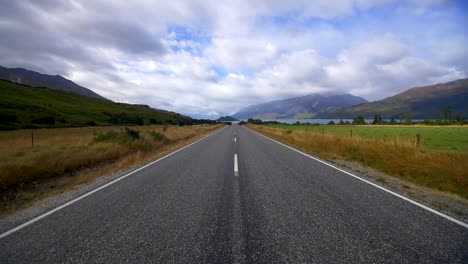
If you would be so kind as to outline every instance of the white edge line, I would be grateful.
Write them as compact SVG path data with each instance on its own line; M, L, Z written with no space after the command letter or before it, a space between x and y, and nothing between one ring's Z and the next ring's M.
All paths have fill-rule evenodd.
M384 191L413 204L428 211L433 213L446 219L463 227L468 228L468 224L456 219L449 216L420 203L394 192L374 183L364 179L351 173L337 167L319 159L301 151L271 138L261 134L249 128L248 130L277 143L281 145L299 153L319 162L335 169L339 171L364 182Z
M200 139L170 153L137 169L134 170L97 188L61 205L28 221L10 230L0 234L0 239L1 239L10 235L52 214L77 202L82 199L111 185L128 177L166 158L173 155L178 152L195 144L221 131L227 127L223 128L214 132Z
M237 154L234 154L234 174L235 176L239 176L238 167L238 163Z

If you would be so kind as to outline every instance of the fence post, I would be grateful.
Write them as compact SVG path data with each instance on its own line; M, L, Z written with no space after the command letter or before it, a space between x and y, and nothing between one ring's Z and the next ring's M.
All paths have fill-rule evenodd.
M416 134L416 148L419 152L420 151L421 137L421 135L420 134Z
M352 140L353 134L352 129L350 129L350 134Z
M31 133L31 144L33 148L34 146L34 130L32 130Z
M93 138L95 141L96 137L96 132L94 128L93 130Z

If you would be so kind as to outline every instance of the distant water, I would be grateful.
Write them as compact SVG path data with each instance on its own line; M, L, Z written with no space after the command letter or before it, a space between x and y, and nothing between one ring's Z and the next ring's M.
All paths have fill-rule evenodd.
M353 119L261 119L263 122L274 121L287 124L293 124L298 122L302 124L308 123L313 124L327 124L331 121L332 121L336 124L340 124L340 120L344 122L348 121L348 122L352 123ZM365 119L365 123L371 124L374 120L375 119ZM413 122L421 122L424 120L415 120L414 118ZM401 120L395 118L395 122L401 122ZM389 119L383 119L384 121L388 122L391 120ZM247 119L242 119L242 121L247 121Z
M331 121L334 121L335 123L339 123L340 119L261 119L263 122L274 121L287 124L293 124L298 122L304 124L304 123L319 124L327 124ZM344 122L349 121L350 123L354 120L350 119L341 119ZM366 119L365 121L368 123L372 123L373 119ZM247 119L242 119L242 121L247 121Z

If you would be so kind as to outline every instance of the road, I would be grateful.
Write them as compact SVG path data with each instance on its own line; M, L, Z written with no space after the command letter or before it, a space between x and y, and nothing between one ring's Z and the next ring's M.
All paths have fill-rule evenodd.
M232 125L186 148L13 233L0 239L0 263L303 263L468 263L468 229L437 215L261 136L241 126ZM236 153L238 173L234 171Z

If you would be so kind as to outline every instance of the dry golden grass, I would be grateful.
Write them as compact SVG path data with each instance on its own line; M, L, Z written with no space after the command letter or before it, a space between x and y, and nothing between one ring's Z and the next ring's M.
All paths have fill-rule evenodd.
M325 159L342 159L356 162L376 169L402 179L424 186L446 192L454 193L468 199L468 155L464 153L442 152L422 152L416 149L415 142L405 138L381 139L371 139L330 134L325 134L302 131L294 131L283 129L249 125L251 129L309 153Z
M140 138L133 139L127 135L122 127L71 128L59 129L43 129L34 131L35 137L34 147L31 146L31 131L24 130L0 132L0 193L3 197L4 202L2 207L8 204L12 194L15 201L17 193L34 186L39 182L49 181L49 186L56 186L52 181L59 179L63 181L63 175L71 176L62 187L68 187L78 184L85 183L100 176L127 169L132 166L144 163L168 153L202 137L221 127L221 125L213 126L169 126L165 134L163 130L164 126L153 126L131 127L132 130L140 131ZM99 136L114 130L114 137L102 141ZM149 133L153 131L165 135L160 139L155 138ZM67 188L58 188L54 192L61 192ZM33 192L25 196L32 197L37 195Z

